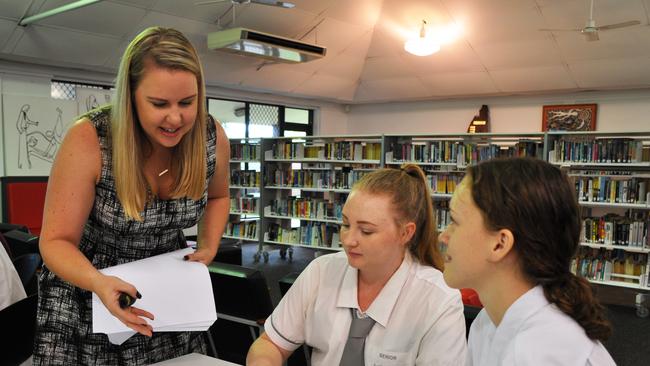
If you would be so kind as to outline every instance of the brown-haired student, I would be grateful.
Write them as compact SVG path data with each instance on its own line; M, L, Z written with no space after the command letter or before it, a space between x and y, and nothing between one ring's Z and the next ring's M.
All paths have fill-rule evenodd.
M451 223L440 236L440 242L446 247L444 277L449 286L456 288L472 288L476 290L484 307L472 324L469 336L468 365L614 365L614 361L600 342L608 337L611 331L601 306L594 297L589 282L570 273L570 261L578 247L581 228L581 220L574 188L560 169L540 160L531 158L491 159L468 168L467 174L455 192L450 204Z

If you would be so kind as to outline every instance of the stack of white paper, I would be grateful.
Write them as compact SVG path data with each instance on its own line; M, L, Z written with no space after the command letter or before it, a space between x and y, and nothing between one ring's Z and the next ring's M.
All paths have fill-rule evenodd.
M155 332L172 331L205 331L216 321L217 315L209 273L207 268L203 263L184 261L182 257L193 252L190 247L172 252L100 270L103 274L115 276L135 286L142 296L132 305L154 314L154 321L146 319ZM92 299L93 333L106 333L111 343L120 345L136 332L129 328L111 314L94 292Z

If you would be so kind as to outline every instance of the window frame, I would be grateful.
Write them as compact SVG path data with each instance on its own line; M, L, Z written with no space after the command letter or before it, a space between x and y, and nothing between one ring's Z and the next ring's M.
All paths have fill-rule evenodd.
M244 119L245 127L245 138L250 138L249 128L250 124L250 105L253 104L270 106L279 108L278 113L278 136L268 136L269 138L274 137L283 137L286 130L297 131L304 131L309 136L313 135L314 115L314 109L303 107L285 106L285 105L261 102L241 100L219 97L212 97L208 96L206 99L206 106L209 105L209 99L233 102L244 103L245 113ZM309 120L307 124L294 123L285 121L285 108L303 109L309 111Z

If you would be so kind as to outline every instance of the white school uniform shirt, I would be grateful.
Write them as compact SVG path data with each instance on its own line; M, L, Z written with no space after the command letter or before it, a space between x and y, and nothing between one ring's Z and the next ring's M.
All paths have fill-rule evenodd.
M3 245L0 243L0 311L14 303L26 298L25 290L12 262Z
M465 326L460 292L445 285L441 272L431 267L421 265L407 253L400 266L364 314L376 321L366 340L364 355L366 365L378 366L403 365L461 365L465 363L466 353ZM292 351L304 343L312 347L312 366L332 366L339 365L348 336L351 319L351 308L360 312L357 299L357 269L348 265L346 254L341 252L316 258L301 274L265 323L265 332L274 343L284 349Z
M496 328L484 308L479 314L472 324L469 336L469 348L468 365L474 366L547 365L561 366L604 365L615 365L614 361L600 342L589 339L582 327L574 320L548 301L541 286L536 286L527 292L511 305L505 313L501 323Z

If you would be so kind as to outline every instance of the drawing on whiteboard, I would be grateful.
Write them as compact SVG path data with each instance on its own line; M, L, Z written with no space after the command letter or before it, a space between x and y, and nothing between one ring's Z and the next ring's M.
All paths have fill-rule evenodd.
M109 104L111 100L111 95L108 91L100 92L93 89L87 90L88 89L77 90L78 106L79 110L81 114L88 112L92 110L100 107L105 104Z
M97 100L95 95L94 94L90 94L86 99L85 103L86 105L86 112L87 112L99 107L100 105Z
M63 139L64 132L64 128L62 120L62 108L56 107L57 115L57 119L53 128L44 132L37 129L31 130L40 124L39 122L30 120L28 113L30 109L30 104L24 104L20 110L16 125L19 134L18 155L18 168L22 169L25 168L32 169L32 156L51 163L54 161L54 157Z
M29 157L29 148L27 143L28 133L28 129L32 126L38 126L39 122L30 120L28 114L30 108L30 104L25 104L20 109L16 125L19 135L19 145L18 158L18 167L22 169L26 162L31 170L31 161Z

